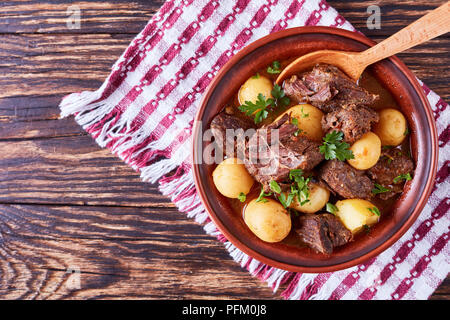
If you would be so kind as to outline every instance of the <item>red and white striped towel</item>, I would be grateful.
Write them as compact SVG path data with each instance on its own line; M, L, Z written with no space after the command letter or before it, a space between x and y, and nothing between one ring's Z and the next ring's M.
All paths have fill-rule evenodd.
M423 84L423 86L434 112L439 136L439 164L436 184L430 199L417 221L397 243L377 257L358 266L334 273L314 274L293 273L267 266L241 252L224 238L209 219L196 194L190 163L192 124L202 93L220 68L236 53L245 46L270 33L295 26L314 25L332 26L355 31L353 27L325 1L313 0L239 0L231 1L209 0L169 0L160 10L130 45L113 67L110 75L98 91L72 94L64 98L60 106L62 117L74 115L77 122L92 135L101 147L106 147L139 172L144 181L159 182L161 192L170 197L180 210L203 225L205 231L222 241L232 257L252 274L267 282L275 292L281 284L288 284L282 296L289 299L426 299L447 275L449 270L449 210L450 114L447 104ZM175 169L175 175L167 175Z

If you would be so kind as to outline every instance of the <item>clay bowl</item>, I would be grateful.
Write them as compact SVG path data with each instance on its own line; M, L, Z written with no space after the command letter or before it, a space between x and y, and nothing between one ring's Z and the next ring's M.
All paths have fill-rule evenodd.
M339 29L324 27L299 27L275 33L260 39L246 47L230 59L215 77L205 93L196 117L197 123L194 128L193 143L194 176L197 189L200 197L211 218L223 234L239 249L250 256L266 264L289 271L315 273L335 271L354 266L376 256L394 244L411 226L418 216L426 203L434 183L437 161L437 135L431 109L421 87L412 73L398 58L394 57L382 61L370 67L372 73L382 85L390 91L408 121L411 132L411 147L416 166L414 178L407 185L404 192L394 205L392 212L373 228L371 233L335 250L331 256L320 255L308 248L296 247L281 243L270 244L259 240L247 227L242 218L233 211L228 201L214 187L211 174L216 165L201 164L202 149L208 144L202 141L202 132L208 129L212 119L239 88L241 84L259 69L268 65L274 60L282 60L303 55L312 51L325 49L353 51L363 51L376 43L359 34Z

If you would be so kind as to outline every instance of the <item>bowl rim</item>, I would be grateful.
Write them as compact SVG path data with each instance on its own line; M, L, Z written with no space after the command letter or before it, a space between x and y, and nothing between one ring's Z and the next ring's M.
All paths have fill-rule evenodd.
M199 178L199 164L197 160L197 139L200 129L199 122L214 88L233 65L249 53L261 46L278 39L299 34L307 34L322 33L346 37L372 47L376 42L359 33L333 27L317 26L305 26L286 29L270 34L255 41L245 47L231 58L218 72L205 91L194 119L193 138L193 162L194 180L200 199L208 214L219 230L234 246L249 256L267 265L288 271L306 273L321 273L341 270L355 266L377 256L390 247L406 233L421 213L431 193L435 180L438 160L437 131L431 107L427 98L415 75L409 69L398 57L394 56L388 58L404 75L411 84L425 108L425 112L430 131L432 145L430 174L428 178L423 192L419 199L418 204L403 225L386 241L374 249L352 260L327 266L316 266L312 267L293 265L267 257L248 247L227 230L208 203L204 186Z

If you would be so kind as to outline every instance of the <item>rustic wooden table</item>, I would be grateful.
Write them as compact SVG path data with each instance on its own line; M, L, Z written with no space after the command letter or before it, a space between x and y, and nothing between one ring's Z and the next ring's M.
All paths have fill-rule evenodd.
M70 92L98 89L116 59L162 4L163 0L105 1L85 0L81 2L62 0L33 1L12 0L0 2L0 238L0 299L119 298L153 298L157 299L200 298L248 298L271 299L277 298L266 285L255 279L233 262L219 242L205 234L200 226L177 211L168 199L160 195L155 185L142 183L136 173L107 151L98 147L71 118L58 120L60 99ZM381 40L443 2L439 0L421 2L405 0L393 1L329 1L341 14L372 39ZM449 102L448 77L450 35L445 35L400 55L403 60L420 78ZM381 30L368 30L366 26L366 7L371 4L380 5L382 14ZM77 4L81 9L81 27L78 31L66 28L67 8ZM434 292L433 299L450 298L450 277ZM78 269L81 281L77 281Z

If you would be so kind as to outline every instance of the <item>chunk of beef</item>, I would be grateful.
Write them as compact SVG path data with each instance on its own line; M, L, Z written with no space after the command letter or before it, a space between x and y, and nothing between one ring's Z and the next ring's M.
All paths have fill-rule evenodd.
M253 124L245 120L231 114L225 112L221 112L214 117L211 123L210 127L216 143L218 147L222 150L222 152L228 156L234 156L238 152L237 148L240 147L242 151L242 159L244 155L245 145L245 131L249 129L254 128ZM238 146L237 143L241 143L242 146ZM227 151L227 143L229 147ZM226 134L228 129L228 135Z
M333 248L348 243L352 238L352 233L347 229L343 225L338 218L330 214L322 213L324 214L306 214L299 217L298 222L298 226L295 230L303 242L313 249L321 253L330 254L333 252Z
M319 152L319 143L310 140L304 136L295 136L298 127L289 123L289 115L285 114L279 121L259 129L256 132L250 139L247 144L246 155L244 163L248 171L258 182L262 183L267 192L269 189L269 184L271 180L282 181L287 179L290 170L297 169L308 171L313 168L324 159L323 155Z
M379 121L379 116L374 110L369 107L362 107L347 109L340 108L325 115L322 119L322 128L324 132L338 131L342 131L344 135L344 139L347 143L352 144L359 139L366 133L370 131L372 123L375 123Z
M391 198L396 194L402 192L405 181L404 179L400 179L394 184L394 179L399 176L405 174L410 173L411 177L413 175L414 165L411 159L399 150L394 148L384 152L382 154L376 165L371 168L367 171L368 176L374 180L377 183L390 190L389 192L379 193L378 196L384 200Z
M364 171L357 170L349 165L345 162L336 160L329 160L319 170L318 177L324 181L329 186L331 190L343 197L350 199L354 198L371 199L371 192L374 186L373 182L365 175Z
M378 95L371 94L366 90L360 87L351 79L336 67L329 65L321 64L315 66L312 71L304 73L299 77L295 74L289 79L284 82L283 88L285 93L290 97L300 103L308 102L326 112L330 112L340 108L349 109L359 106L369 106L378 99Z

